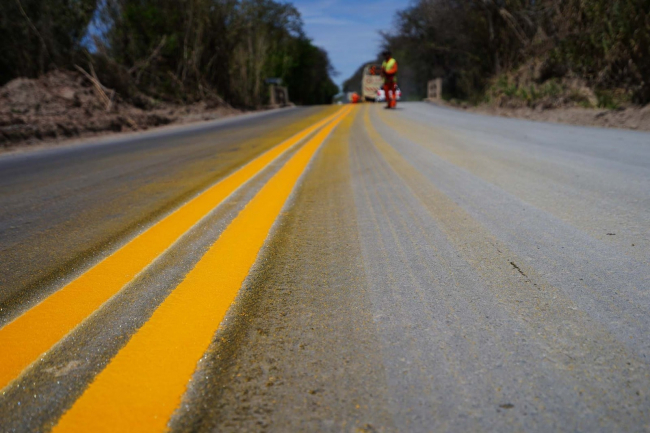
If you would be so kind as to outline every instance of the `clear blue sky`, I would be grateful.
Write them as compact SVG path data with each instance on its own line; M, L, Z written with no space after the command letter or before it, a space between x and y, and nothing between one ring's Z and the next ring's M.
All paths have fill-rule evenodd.
M307 35L312 39L315 45L326 49L335 68L340 74L334 78L335 82L340 85L364 62L373 59L380 47L381 40L378 30L390 30L397 10L405 8L410 4L408 0L294 0L291 2L297 7L301 14L304 22Z

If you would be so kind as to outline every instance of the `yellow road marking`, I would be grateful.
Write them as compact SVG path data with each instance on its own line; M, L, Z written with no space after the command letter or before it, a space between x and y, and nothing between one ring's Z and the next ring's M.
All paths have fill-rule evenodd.
M352 110L348 109L343 114L320 131L292 157L280 171L269 181L232 222L184 280L166 299L143 326L100 374L68 412L60 420L53 432L157 432L165 430L167 422L179 404L198 362L208 348L223 318L238 292L266 239L271 228L299 178L318 149L335 127Z
M26 368L114 295L177 240L181 236L230 195L286 151L340 115L344 108L264 153L187 203L77 278L16 319L0 329L0 346L2 353L0 360L0 389L4 388Z

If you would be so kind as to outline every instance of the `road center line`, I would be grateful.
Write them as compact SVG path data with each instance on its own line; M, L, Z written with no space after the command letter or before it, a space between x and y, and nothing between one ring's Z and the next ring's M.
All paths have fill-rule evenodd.
M120 290L207 214L248 181L254 177L285 152L342 114L345 108L331 115L264 153L188 202L138 236L80 276L17 318L0 329L0 346L2 353L0 360L0 389L4 388L24 370Z
M208 348L228 309L231 305L265 241L271 228L300 177L316 152L332 131L351 110L347 109L343 114L320 131L297 152L275 176L269 181L232 222L185 279L165 300L150 318L101 373L54 428L54 432L121 431L156 432L164 431L169 419L178 406L199 360Z

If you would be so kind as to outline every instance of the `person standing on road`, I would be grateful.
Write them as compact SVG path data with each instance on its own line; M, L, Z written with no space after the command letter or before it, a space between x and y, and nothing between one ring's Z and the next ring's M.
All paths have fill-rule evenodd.
M387 50L382 53L384 60L382 64L381 75L384 79L384 88L387 104L386 108L396 108L397 75L398 67L396 60L392 57L392 53Z

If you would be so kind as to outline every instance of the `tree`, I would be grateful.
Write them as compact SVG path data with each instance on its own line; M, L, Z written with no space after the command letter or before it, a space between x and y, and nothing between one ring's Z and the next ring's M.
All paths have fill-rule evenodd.
M81 44L97 6L97 0L5 0L0 3L0 85L18 76L35 77L53 68L61 66L66 67L72 64L74 56Z
M254 108L266 103L269 93L263 81L269 77L281 77L288 83L291 97L299 103L329 103L337 89L330 77L333 72L327 53L313 45L305 35L300 15L293 5L272 0L5 0L0 7L0 81L4 82L19 76L35 77L55 67L70 68L77 61L87 62L89 54L84 52L82 41L92 20L91 34L96 50L90 55L101 81L134 102L145 106L155 99L186 103L210 99L223 99L236 106Z
M445 79L448 96L472 99L480 98L488 83L496 76L511 71L528 61L536 59L547 63L550 75L570 72L584 79L593 87L606 89L620 87L626 89L639 102L650 102L650 0L418 0L409 7L399 12L396 19L396 32L384 34L384 44L400 57L414 71L419 92L424 96L426 80L438 75Z

